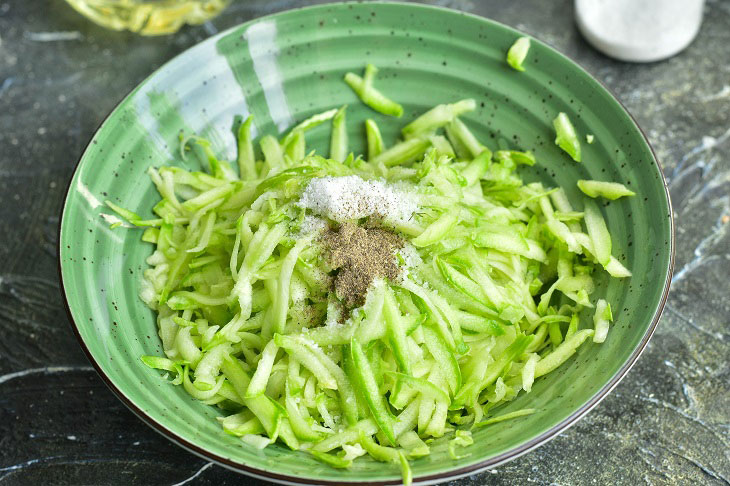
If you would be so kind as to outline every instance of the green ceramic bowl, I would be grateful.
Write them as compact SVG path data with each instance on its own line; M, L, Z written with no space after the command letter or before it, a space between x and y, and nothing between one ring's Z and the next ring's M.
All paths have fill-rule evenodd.
M363 150L363 119L375 116L388 143L392 143L404 122L436 104L473 96L480 107L465 118L467 123L490 148L507 147L533 151L542 164L522 171L524 178L564 186L572 200L581 201L575 183L581 177L619 181L636 190L637 197L609 203L604 206L616 254L635 274L629 280L599 280L597 293L613 303L615 322L604 345L585 344L565 365L535 383L532 393L521 396L503 408L504 412L530 407L538 409L534 415L476 430L468 458L450 460L444 439L434 442L432 455L412 462L416 483L434 483L476 472L516 457L559 434L596 405L613 388L635 362L654 330L668 290L672 265L673 235L670 201L658 163L640 129L615 98L584 70L545 44L534 40L522 74L505 65L505 52L521 33L486 19L440 8L391 3L327 5L285 12L246 23L202 42L161 67L122 101L97 132L82 157L69 188L60 228L60 266L63 287L75 330L91 362L119 398L152 427L189 450L232 469L258 477L292 484L399 483L398 467L360 458L347 470L330 469L303 452L293 452L277 445L258 451L223 433L215 418L217 410L193 400L181 388L169 385L138 360L141 355L162 353L153 314L137 297L139 283L151 245L141 244L139 230L109 229L102 200L108 199L148 217L158 196L145 172L148 167L169 164L185 165L177 154L179 130L201 133L213 140L217 152L232 159L236 149L231 128L235 115L255 114L257 133L281 132L309 115L347 103L349 134L357 150ZM377 86L406 107L402 120L380 116L361 104L341 79L347 70L360 71L368 61L381 68ZM583 143L584 163L574 163L553 144L552 120L560 110L569 114L580 134L595 134L594 144ZM309 145L325 151L330 129L322 125L308 135Z

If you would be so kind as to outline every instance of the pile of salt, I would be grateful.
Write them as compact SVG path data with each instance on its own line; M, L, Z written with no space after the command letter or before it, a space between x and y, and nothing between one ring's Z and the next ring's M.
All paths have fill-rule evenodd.
M395 189L381 181L373 180L365 180L355 175L338 177L325 177L312 179L304 190L298 203L299 207L311 209L315 213L328 218L337 222L349 221L375 215L383 217L387 221L397 224L407 222L418 208L417 204L409 194Z

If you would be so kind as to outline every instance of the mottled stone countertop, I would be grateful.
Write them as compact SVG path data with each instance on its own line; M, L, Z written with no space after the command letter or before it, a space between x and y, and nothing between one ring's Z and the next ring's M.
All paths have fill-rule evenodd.
M101 121L123 96L164 61L215 32L258 16L308 3L290 0L237 0L225 15L203 26L186 28L171 37L151 38L106 31L87 22L61 0L0 1L0 485L57 484L169 484L210 485L263 483L238 475L185 452L150 429L123 406L92 369L71 331L59 294L56 247L58 216L65 188L83 148ZM594 51L580 36L573 22L572 1L437 0L429 2L487 16L525 31L567 53L614 91L646 132L664 166L674 204L677 229L676 271L669 299L657 331L641 359L616 390L578 424L549 443L497 469L457 481L452 484L730 484L730 176L730 1L708 0L703 27L696 41L679 55L667 61L645 65L616 62Z

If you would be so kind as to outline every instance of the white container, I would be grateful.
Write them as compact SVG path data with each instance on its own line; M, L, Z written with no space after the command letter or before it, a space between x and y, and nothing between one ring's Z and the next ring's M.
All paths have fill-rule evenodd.
M617 59L634 62L650 62L665 59L676 54L689 45L698 33L702 20L704 0L575 0L575 12L577 25L584 37L598 50Z

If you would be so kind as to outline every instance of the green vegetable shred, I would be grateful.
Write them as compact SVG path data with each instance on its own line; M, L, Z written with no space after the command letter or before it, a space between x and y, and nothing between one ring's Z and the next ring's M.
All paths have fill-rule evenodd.
M520 71L524 71L523 63L528 53L530 46L530 39L527 37L521 37L509 48L507 55L507 63L514 69Z
M557 145L577 162L581 162L581 146L575 128L566 114L562 112L554 119L553 123L556 134L555 144Z
M610 182L591 180L578 180L577 183L578 188L586 195L593 198L602 197L613 200L626 196L634 196L635 192L631 191L622 184L614 182Z
M366 104L374 110L383 114L398 117L402 116L403 110L401 105L389 99L373 86L374 78L378 71L374 65L368 64L365 69L364 78L350 72L345 75L344 80L353 90L365 105Z

